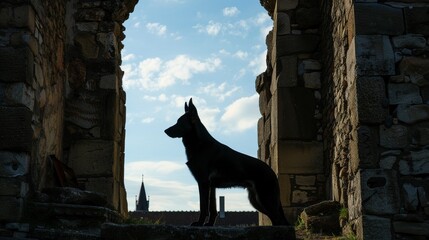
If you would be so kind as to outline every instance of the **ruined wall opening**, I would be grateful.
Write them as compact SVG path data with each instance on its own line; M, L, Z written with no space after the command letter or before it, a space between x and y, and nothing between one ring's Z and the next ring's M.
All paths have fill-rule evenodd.
M259 97L255 90L255 77L266 70L267 47L265 43L267 34L273 27L272 19L258 1L249 2L243 1L231 3L227 1L188 3L180 1L146 1L138 4L128 20L124 23L126 36L122 53L123 86L126 93L127 120L126 124L125 159L125 182L127 189L128 209L133 212L143 178L146 194L150 196L149 211L182 210L199 210L198 189L195 181L185 165L186 159L183 146L179 139L170 139L163 130L174 124L177 118L183 114L184 103L192 97L203 122L215 138L237 150L256 157L258 147L256 126L260 116L259 107ZM235 211L239 210L254 211L248 201L246 191L241 189L223 191L218 189L217 196L226 195L226 210Z

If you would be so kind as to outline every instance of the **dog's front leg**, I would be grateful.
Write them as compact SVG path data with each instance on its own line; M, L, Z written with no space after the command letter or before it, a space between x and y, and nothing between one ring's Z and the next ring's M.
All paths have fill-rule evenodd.
M201 226L203 225L208 214L208 210L209 190L209 184L207 183L198 183L199 192L200 206L200 215L198 221L191 224L191 226Z
M208 226L213 226L216 220L218 213L217 215L216 202L216 188L214 187L210 187L209 196L209 218L208 222L203 225Z

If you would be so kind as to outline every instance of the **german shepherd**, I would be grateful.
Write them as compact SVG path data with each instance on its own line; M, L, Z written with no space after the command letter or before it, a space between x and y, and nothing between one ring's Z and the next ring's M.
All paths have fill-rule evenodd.
M182 138L187 157L187 165L197 182L199 190L200 210L200 215L198 221L192 223L191 226L213 226L217 217L215 188L221 188L240 187L247 188L250 202L256 209L269 217L273 225L290 225L284 215L280 200L279 184L276 175L270 167L260 160L238 152L219 142L212 137L200 120L196 107L192 104L192 97L189 102L189 107L185 101L185 114L178 119L176 124L165 130L165 133L172 138ZM208 222L205 221L208 215Z

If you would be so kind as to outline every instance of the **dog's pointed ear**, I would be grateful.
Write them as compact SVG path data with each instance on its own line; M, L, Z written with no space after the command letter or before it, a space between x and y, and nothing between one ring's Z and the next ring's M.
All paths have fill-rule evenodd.
M196 112L196 108L193 103L192 101L192 97L189 102L189 110L194 111L192 112Z
M189 108L186 102L185 103L184 108L185 112L188 112L189 110Z

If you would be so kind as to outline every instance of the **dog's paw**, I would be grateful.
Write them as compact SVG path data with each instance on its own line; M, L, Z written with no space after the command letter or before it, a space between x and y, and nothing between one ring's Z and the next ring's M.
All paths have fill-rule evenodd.
M191 223L190 227L191 226L203 226L203 222L195 222Z
M213 223L208 222L203 225L205 226L213 226L215 224Z

